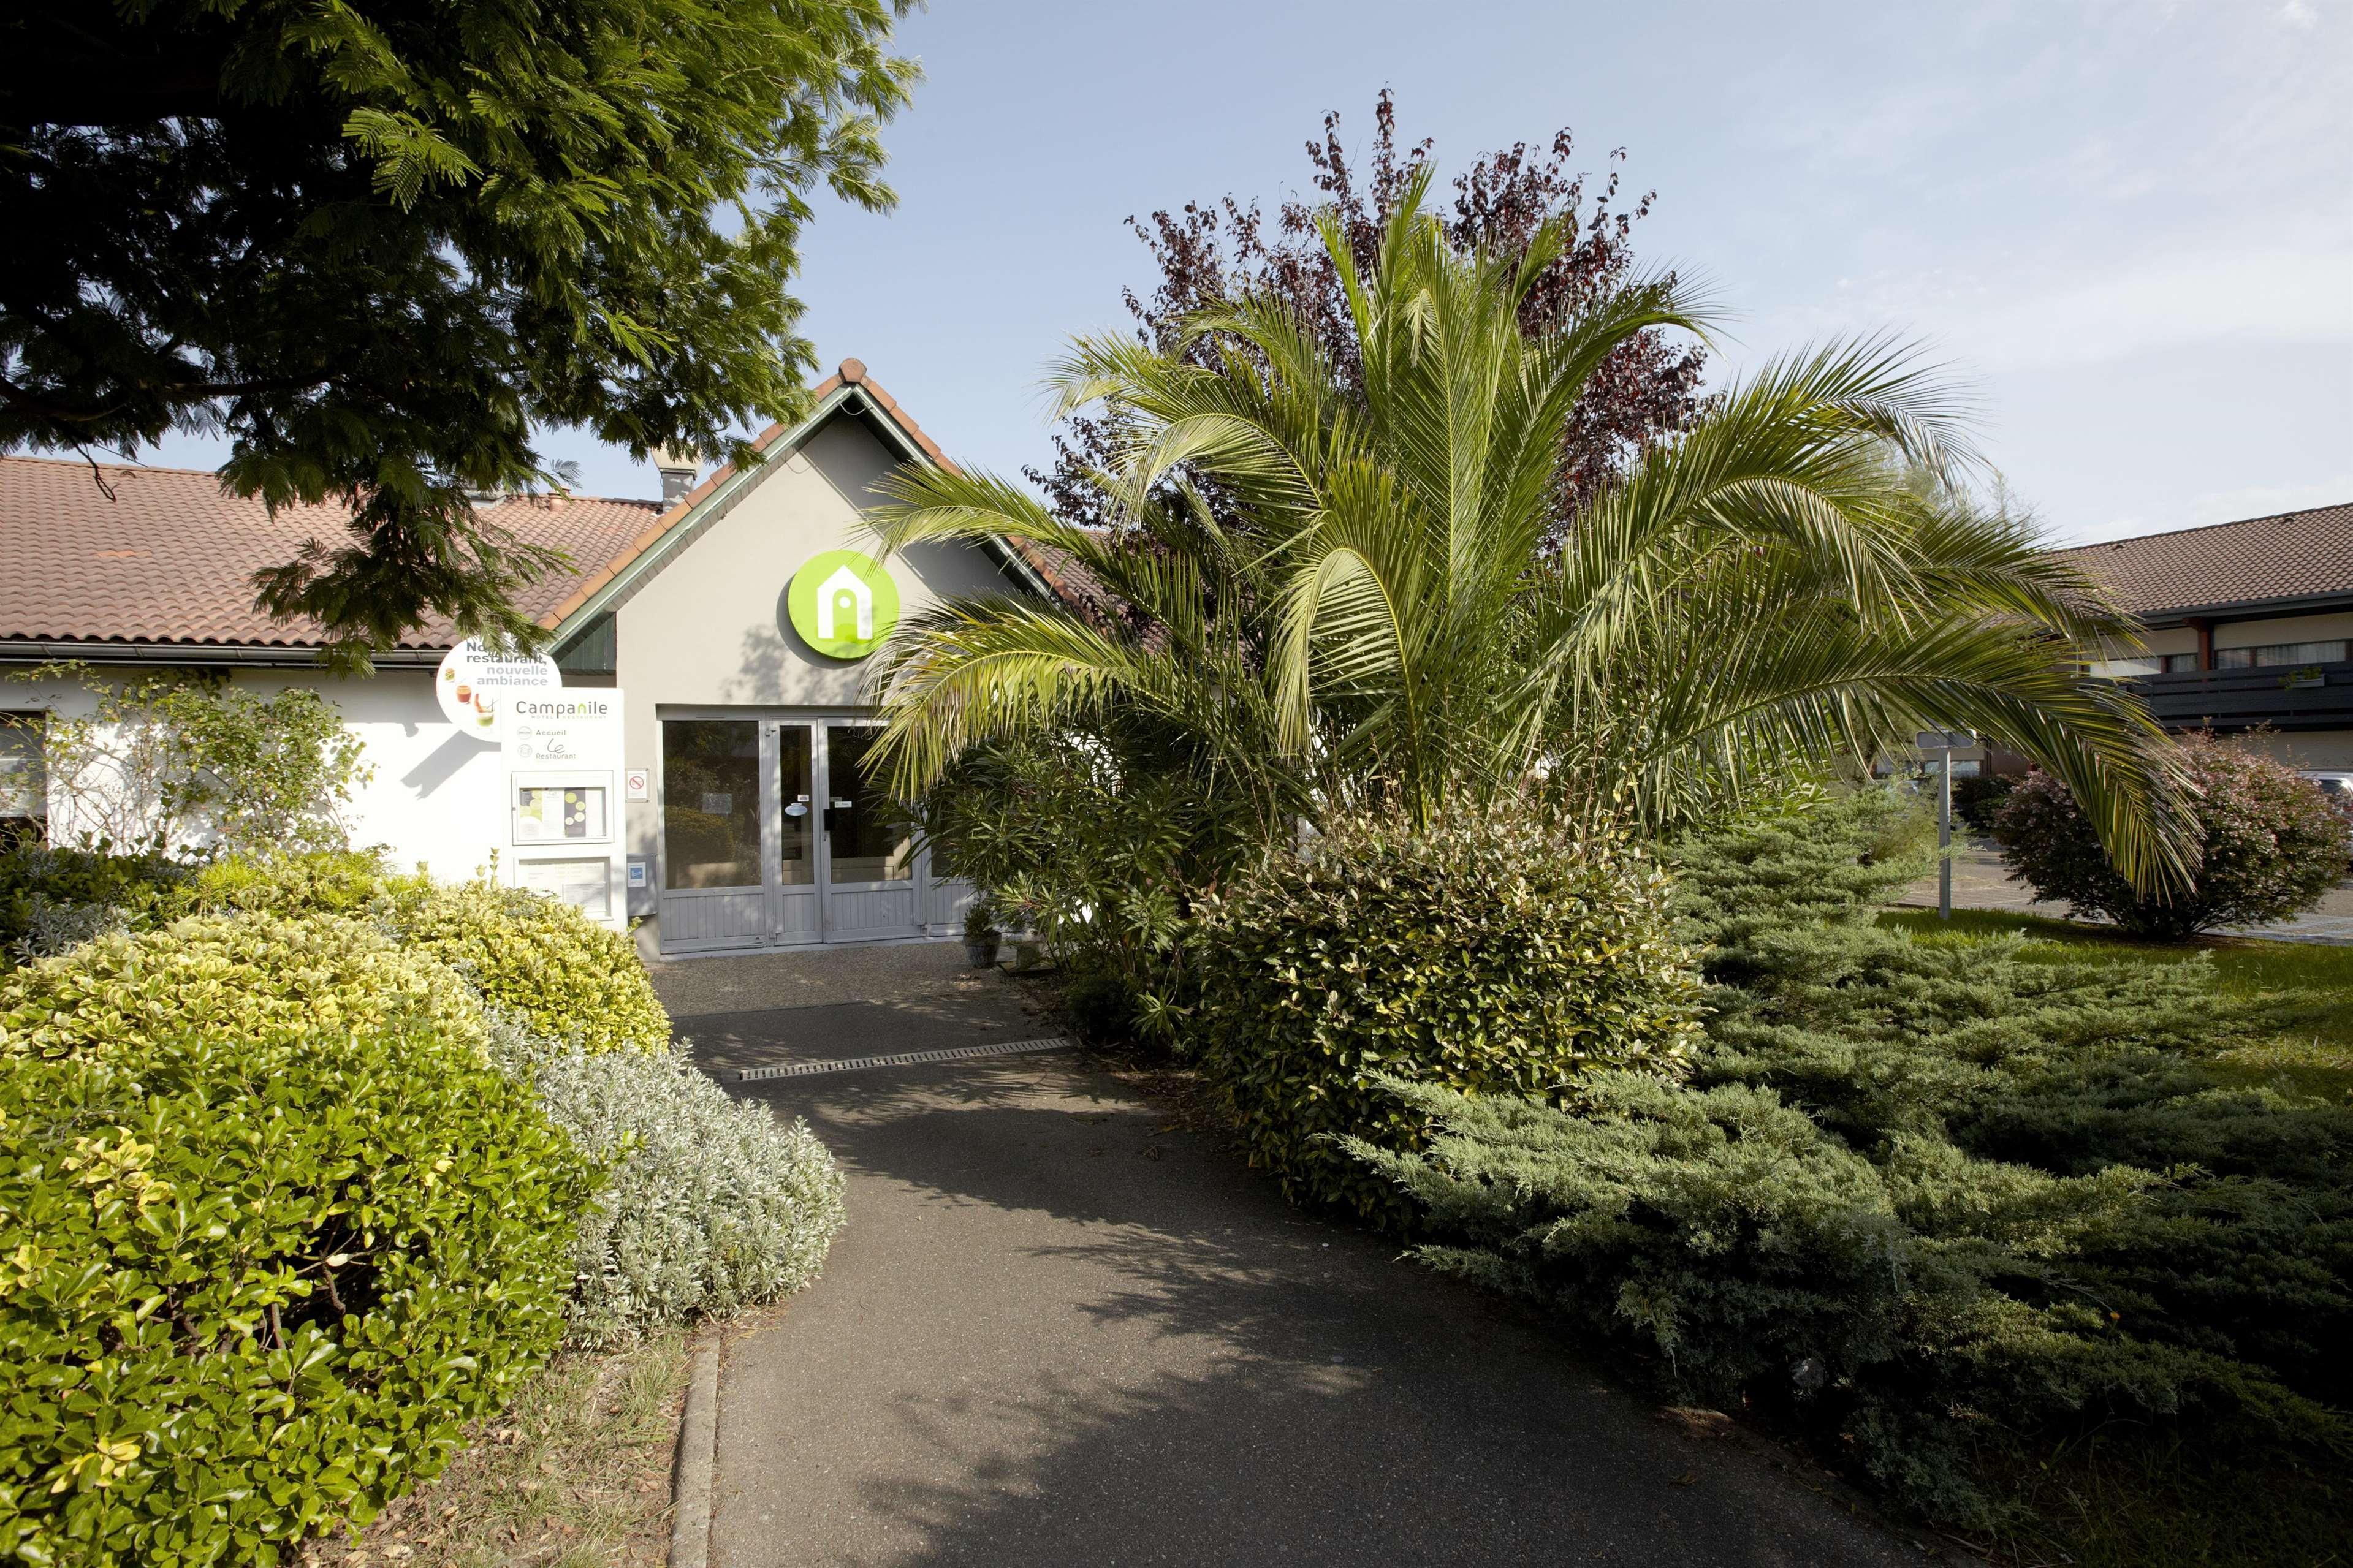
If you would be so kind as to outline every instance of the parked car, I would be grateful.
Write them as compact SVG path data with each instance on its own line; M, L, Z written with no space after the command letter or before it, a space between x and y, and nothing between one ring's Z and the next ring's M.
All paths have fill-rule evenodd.
M2346 820L2348 840L2348 863L2353 865L2353 770L2300 769L2298 775L2313 782Z

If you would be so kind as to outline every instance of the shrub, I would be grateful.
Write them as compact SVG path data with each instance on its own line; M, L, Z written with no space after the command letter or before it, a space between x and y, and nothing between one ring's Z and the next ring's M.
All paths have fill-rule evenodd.
M1339 1203L1383 1218L1402 1217L1394 1189L1366 1175L1331 1140L1348 1133L1398 1150L1419 1145L1424 1120L1374 1086L1378 1074L1481 1094L1557 1095L1591 1066L1611 1062L1664 1073L1677 1068L1694 1028L1698 985L1664 916L1665 876L1625 846L1579 837L1518 801L1492 809L1455 808L1427 831L1369 816L1343 821L1304 852L1274 856L1224 893L1204 898L1193 945L1202 983L1197 1033L1203 1067L1240 1127L1253 1163L1274 1170L1292 1196Z
M51 826L121 844L148 844L168 852L267 854L337 848L347 841L345 816L354 793L373 776L361 741L320 691L291 686L267 697L216 672L143 674L119 679L69 662L24 670L13 678L24 681L78 680L90 698L90 711L79 716L51 711L40 726L46 790L55 810Z
M347 850L259 857L227 856L195 870L190 884L191 900L201 908L227 910L259 910L362 917L388 894L392 881L380 853Z
M195 897L210 907L367 916L413 952L447 963L463 974L491 1007L517 1015L536 1033L576 1038L590 1051L626 1048L658 1053L668 1050L670 1025L630 938L598 925L567 904L538 894L480 881L446 886L423 876L389 875L374 856L343 853L227 860L206 868L196 880Z
M162 855L152 852L118 853L102 845L55 848L26 844L0 854L0 964L54 955L106 932L145 929L178 911L188 871Z
M444 973L405 958L363 926L249 918L191 920L142 936L105 938L0 983L0 1548L25 1562L181 1563L275 1562L288 1543L346 1519L360 1521L442 1465L470 1417L500 1405L561 1335L575 1213L588 1198L592 1173L533 1105L482 1059L478 1011Z
M1988 835L1992 834L1995 814L2021 781L2016 775L1980 773L1975 776L1955 779L1953 785L1953 809L1956 816L1977 833Z
M2310 909L2345 873L2345 826L2315 786L2281 763L2204 733L2182 739L2183 757L2192 786L2186 802L2196 831L2189 885L2161 896L2143 896L2110 865L2089 823L2062 783L2036 770L2013 792L1996 816L1994 834L2014 875L2032 887L2040 899L2068 901L2076 914L2105 916L2130 931L2174 939L2219 926L2267 923Z
M998 930L1033 934L1050 954L1065 1012L1080 1034L1100 1041L1138 1036L1158 1046L1171 1043L1190 993L1181 937L1190 909L1189 889L1219 881L1255 843L1249 814L1219 783L1187 765L1185 742L1160 727L1126 716L1087 734L995 742L974 749L930 792L922 816L935 863L974 881Z
M589 1052L621 1049L663 1054L670 1047L670 1025L630 938L593 922L569 904L522 889L500 888L480 881L444 887L417 879L396 890L390 920L405 943L459 970L477 987L488 1005L519 1016L534 1032L576 1040Z
M1437 1128L1422 1151L1351 1143L1354 1154L1422 1206L1430 1264L1540 1300L1593 1334L1651 1352L1655 1374L1683 1400L1778 1410L1930 1516L1984 1527L2002 1507L1980 1482L1982 1461L2102 1429L2211 1454L2243 1442L2324 1458L2353 1439L2343 1415L2353 1377L2353 1107L2240 1085L2205 1059L2255 1020L2226 1013L2203 957L2159 965L2062 960L2017 941L1918 940L1875 925L1802 881L1735 900L1727 889L1767 889L1796 865L1850 862L1862 889L1873 807L1849 805L1799 824L1685 848L1687 930L1714 929L1712 1013L1684 1082L1609 1069L1586 1074L1556 1105L1392 1080L1398 1106Z
M509 1076L533 1087L549 1119L611 1172L594 1205L582 1215L575 1245L572 1338L591 1346L623 1342L647 1330L733 1310L797 1291L815 1278L843 1217L843 1180L827 1150L800 1121L783 1129L761 1105L736 1102L696 1068L683 1049L654 1057L631 1051L592 1054L501 1020L492 1028L491 1059Z

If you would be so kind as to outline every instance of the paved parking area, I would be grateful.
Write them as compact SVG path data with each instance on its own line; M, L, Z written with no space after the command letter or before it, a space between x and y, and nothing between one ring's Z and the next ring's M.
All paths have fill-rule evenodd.
M1972 843L1954 858L1953 901L1956 908L2006 910L2063 920L2069 916L2066 904L2037 902L2029 888L2010 879L2007 868L1996 850ZM2215 934L2255 939L2334 945L2353 945L2353 878L2326 895L2316 909L2293 920L2259 927L2229 928ZM1909 906L1935 909L1939 903L1938 882L1934 876L1914 885L1898 902Z
M1170 1127L1152 1103L1082 1057L1009 1058L735 1084L733 1068L1048 1033L1008 982L960 972L954 946L727 961L734 969L662 965L657 981L702 1058L733 1090L808 1121L848 1170L849 1221L818 1284L770 1320L732 1334L723 1352L712 1563L723 1568L825 1564L1382 1563L1883 1564L1926 1560L1911 1540L1863 1516L1812 1467L1748 1437L1694 1441L1600 1377L1550 1329L1398 1258L1391 1243L1301 1214L1208 1137Z

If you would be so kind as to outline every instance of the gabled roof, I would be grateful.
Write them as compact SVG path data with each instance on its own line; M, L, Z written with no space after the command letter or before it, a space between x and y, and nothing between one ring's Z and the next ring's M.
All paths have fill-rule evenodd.
M2353 502L2112 542L2057 552L2109 586L2126 611L2144 618L2167 618L2207 610L2237 609L2353 597Z
M276 622L254 606L253 574L293 559L308 539L334 542L344 535L349 517L339 506L290 506L272 516L261 501L224 493L216 475L206 470L93 465L72 459L0 458L0 657L15 643L47 654L137 650L315 649L322 639L315 624ZM481 508L483 518L526 542L562 549L575 563L526 590L518 607L562 637L593 618L755 483L765 467L745 472L725 466L667 509L653 501L557 496L503 499ZM896 401L853 358L814 391L810 416L793 426L771 426L754 443L767 457L783 457L838 414L864 417L905 460L955 466ZM1034 552L1007 545L997 553L1015 578L1039 593L1065 591ZM456 639L447 624L428 624L398 644L411 658L445 649Z
M907 461L960 471L909 413L854 358L842 361L836 374L813 390L811 412L797 425L772 424L751 443L765 460L751 469L725 465L673 503L621 550L577 581L574 592L539 619L563 637L617 605L759 481L770 463L790 452L832 417L845 414L869 419L876 432ZM993 554L1016 579L1040 595L1060 592L1041 569L1035 551L1013 541L998 541Z
M315 624L277 622L254 606L253 573L293 559L307 539L336 543L345 535L349 514L339 507L296 505L272 515L259 500L224 493L216 473L195 469L93 465L81 460L0 457L0 652L9 641L157 645L192 648L231 647L313 648L321 639ZM601 562L643 531L659 508L649 501L541 497L504 499L482 508L484 519L525 541L563 550L575 561ZM568 595L576 577L560 573L525 591L525 613L544 614ZM446 625L426 626L401 641L402 648L441 650L453 640Z

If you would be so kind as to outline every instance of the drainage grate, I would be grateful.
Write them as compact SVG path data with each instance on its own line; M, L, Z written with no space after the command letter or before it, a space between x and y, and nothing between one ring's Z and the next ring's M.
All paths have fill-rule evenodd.
M824 1060L741 1069L735 1073L735 1081L744 1082L959 1060L989 1057L1056 1052L1076 1049L1076 1045L1066 1037L1057 1037L1038 1039L892 1054L841 1060Z

